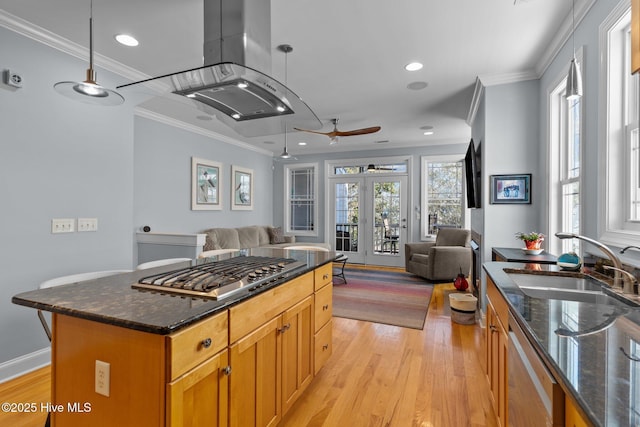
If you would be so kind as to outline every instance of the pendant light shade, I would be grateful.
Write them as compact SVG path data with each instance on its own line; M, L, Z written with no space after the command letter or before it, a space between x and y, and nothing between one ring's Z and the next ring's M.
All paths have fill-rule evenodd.
M288 61L288 54L293 50L292 46L286 44L282 44L276 48L285 54L285 86L287 85L288 75L287 77ZM282 159L290 159L292 156L288 153L287 146L287 125L285 120L284 125L284 148L283 152L278 156Z
M117 92L106 88L96 83L96 73L93 68L93 44L92 11L92 0L90 6L89 33L90 31L89 56L89 67L86 72L86 80L81 82L65 81L54 84L54 89L62 95L74 100L85 103L96 105L115 106L124 103L124 97Z
M575 58L573 58L570 64L566 82L566 86L565 97L568 100L573 100L577 99L581 97L583 92L582 89L582 78L580 69L577 64Z
M580 98L582 95L582 76L575 57L575 0L573 0L572 3L572 56L566 81L565 96L566 100L574 100Z

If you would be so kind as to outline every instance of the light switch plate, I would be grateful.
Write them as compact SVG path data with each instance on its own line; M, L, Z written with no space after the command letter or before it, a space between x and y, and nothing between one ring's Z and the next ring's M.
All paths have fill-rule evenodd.
M51 225L51 233L73 233L75 230L75 220L72 218L53 218Z

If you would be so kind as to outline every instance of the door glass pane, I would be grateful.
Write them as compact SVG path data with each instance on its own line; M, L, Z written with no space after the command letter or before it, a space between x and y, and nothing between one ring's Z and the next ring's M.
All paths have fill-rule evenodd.
M358 232L360 187L358 183L337 183L335 189L336 200L335 211L335 220L336 226L335 245L336 251L347 252L357 252L358 248Z
M373 240L372 238L373 246L372 250L376 254L398 254L398 242L400 234L400 181L389 181L387 182L375 182L373 185L374 221Z

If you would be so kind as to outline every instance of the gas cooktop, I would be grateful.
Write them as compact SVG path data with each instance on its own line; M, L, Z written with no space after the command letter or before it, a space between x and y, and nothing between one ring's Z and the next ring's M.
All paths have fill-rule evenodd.
M219 300L244 290L251 292L272 283L289 277L294 272L306 267L306 263L289 258L264 257L260 256L242 256L229 259L157 274L142 278L131 287L139 290L155 292L164 294L188 296L199 298Z

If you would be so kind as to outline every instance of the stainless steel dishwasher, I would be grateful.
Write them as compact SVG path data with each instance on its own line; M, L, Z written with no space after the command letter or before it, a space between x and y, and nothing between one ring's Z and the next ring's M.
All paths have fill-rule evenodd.
M564 426L564 393L551 374L540 359L513 316L509 312L508 374L508 427Z

